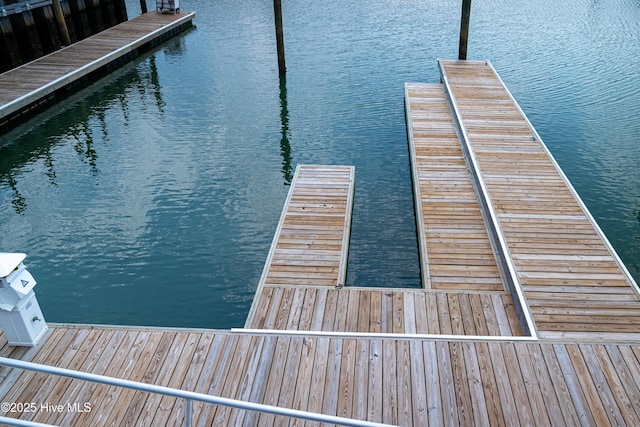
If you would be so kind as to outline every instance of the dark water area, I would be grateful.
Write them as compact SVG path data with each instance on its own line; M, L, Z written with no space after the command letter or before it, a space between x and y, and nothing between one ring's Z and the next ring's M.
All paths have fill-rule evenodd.
M243 326L288 190L293 169L299 163L356 165L356 186L347 285L420 287L403 99L403 82L438 82L437 58L456 58L461 1L435 0L284 2L283 13L287 67L286 81L279 80L271 0L181 1L181 9L197 11L196 26L0 137L0 251L28 253L27 264L39 284L34 288L48 322L64 322L223 328ZM490 59L636 279L640 280L640 109L640 2L629 0L559 2L543 0L517 2L490 0L472 3L468 59ZM129 17L139 14L139 1L128 1Z

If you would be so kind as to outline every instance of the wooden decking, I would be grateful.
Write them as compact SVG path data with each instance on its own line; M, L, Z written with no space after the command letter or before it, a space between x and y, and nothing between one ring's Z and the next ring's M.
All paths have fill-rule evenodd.
M68 326L52 327L44 342L27 354L29 359L36 362L228 397L404 426L449 425L562 425L585 426L640 425L640 344L578 344L408 339L241 334L227 331L177 330ZM9 375L0 388L3 402L36 402L38 410L31 413L9 413L5 415L47 423L78 426L131 425L182 425L183 401L144 393L39 374L23 373L2 368L0 375ZM194 425L302 425L289 419L211 405L194 404ZM40 403L65 406L69 403L90 404L90 412L40 410ZM0 354L11 357L14 350L4 345Z
M298 165L295 172L286 204L264 270L260 284L269 285L306 285L343 286L345 280L355 179L353 166L332 166Z
M319 286L342 287L345 283L355 180L355 169L351 166L298 165L295 172L288 195L258 287L254 304L247 320L247 325L251 324L255 315L256 302L260 300L264 288L276 286Z
M267 287L257 300L256 315L247 328L260 329L377 333L406 334L433 334L479 336L519 336L523 335L510 293L504 292L485 292L479 293L418 290L353 288L331 289L316 287Z
M448 93L456 106L463 132L467 137L497 214L498 220L539 334L544 337L581 338L594 336L627 339L640 337L640 301L637 294L637 286L561 170L492 67L488 62L440 61L441 68Z
M468 270L448 281L438 289L411 291L392 289L343 288L345 274L354 180L354 168L348 167L299 165L296 171L246 325L250 329L297 330L345 332L408 333L489 336L523 336L511 295L503 289L499 277L493 280L498 286L487 286L489 280L483 276L474 282L474 275ZM479 245L486 254L489 243L485 234L484 240ZM475 222L482 220L475 205ZM458 257L460 269L464 269L463 258ZM494 275L498 274L494 263Z
M405 88L405 94L414 194L420 249L422 280L425 288L442 289L496 291L507 290L503 285L486 228L461 148L451 114L441 84L414 84L408 83Z
M160 14L153 11L122 23L58 51L6 72L0 75L0 126L20 114L49 101L55 94L101 68L127 58L138 49L183 29L191 23L196 13L182 12L176 15Z

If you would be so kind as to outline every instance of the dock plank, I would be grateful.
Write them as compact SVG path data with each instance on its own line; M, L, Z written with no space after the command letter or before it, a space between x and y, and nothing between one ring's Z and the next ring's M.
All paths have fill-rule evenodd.
M547 148L488 61L453 61L441 60L440 67L447 90L469 144L496 213L498 222L526 299L531 301L529 308L539 334L544 337L555 338L557 331L562 331L564 338L578 338L587 331L596 332L601 339L619 337L626 334L630 337L640 329L640 302L637 285ZM600 295L598 306L586 311L583 304L595 293ZM621 308L616 302L619 293L624 293L633 303ZM547 304L552 302L555 308L551 310Z
M637 424L640 393L640 344L583 344L483 340L463 341L419 338L290 336L273 334L264 335L223 331L52 325L52 332L30 357L63 367L76 367L86 371L215 395L379 422L395 423L403 426L432 424L499 425L580 425ZM23 371L13 386L1 398L63 403L80 399L93 405L91 412L81 414L61 413L7 413L11 417L95 426L133 424L137 425L180 424L183 419L183 402L154 395L70 380L44 381L45 387L34 386L33 375ZM218 406L195 403L193 421L198 425L278 424L313 425L319 424Z
M427 288L467 290L505 290L494 258L492 249L473 187L442 86L438 84L405 83L405 105L417 222L423 286ZM461 249L452 254L451 248Z

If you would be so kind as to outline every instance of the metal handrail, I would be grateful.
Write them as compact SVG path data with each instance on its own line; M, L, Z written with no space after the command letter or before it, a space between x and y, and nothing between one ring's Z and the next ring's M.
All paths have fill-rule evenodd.
M470 172L473 185L476 192L479 205L489 233L489 238L498 262L498 267L502 277L506 282L514 300L517 304L516 311L520 321L524 334L536 339L538 338L538 332L522 289L513 259L499 221L473 149L471 145L470 138L460 112L444 68L443 62L439 60L439 65L443 87L449 106L452 111L452 116L460 141L465 160Z
M0 357L0 365L5 366L71 378L158 394L185 399L185 418L184 425L188 427L192 426L192 401L196 401L261 412L328 423L350 426L388 426L384 424L335 416L244 401L177 389L162 386L84 372L3 357ZM14 425L42 426L44 424L24 424L25 419L22 422Z
M28 420L25 420L0 416L0 425L24 427L59 427L54 425L40 423Z

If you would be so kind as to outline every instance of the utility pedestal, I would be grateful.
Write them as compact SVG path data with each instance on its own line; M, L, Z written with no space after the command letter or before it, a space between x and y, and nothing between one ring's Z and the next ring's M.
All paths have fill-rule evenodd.
M48 329L33 289L37 282L26 268L22 261L26 258L26 254L20 253L0 253L0 326L3 330L9 344L15 346L34 346Z

